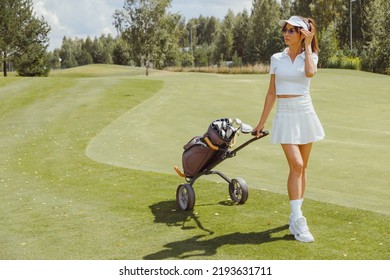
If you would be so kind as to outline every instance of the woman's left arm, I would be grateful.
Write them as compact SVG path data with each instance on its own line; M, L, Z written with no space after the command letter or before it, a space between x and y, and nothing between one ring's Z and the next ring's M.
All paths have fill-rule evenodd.
M312 77L316 74L317 70L317 68L316 64L313 59L313 53L311 45L313 38L315 34L314 26L311 24L311 31L308 31L303 29L302 28L301 33L304 39L305 49L305 71L306 77Z
M311 51L311 46L307 47L305 47L305 71L306 77L310 78L314 76L315 75L317 71L317 67L315 63L314 64L312 49Z

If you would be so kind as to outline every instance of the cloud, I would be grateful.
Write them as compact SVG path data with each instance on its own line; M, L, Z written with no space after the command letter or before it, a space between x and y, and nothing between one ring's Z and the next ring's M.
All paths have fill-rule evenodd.
M34 7L34 11L39 15L44 17L45 19L52 27L53 28L60 30L65 30L65 27L61 25L58 17L56 13L47 10L44 3L41 1L37 1Z
M50 39L50 45L49 50L61 47L62 40L64 36L72 38L76 37L81 38L100 36L102 34L111 34L116 37L116 31L113 25L113 20L112 16L115 10L115 9L123 7L123 0L98 0L94 1L88 0L69 0L65 1L51 0L33 0L35 13L39 16L43 16L51 27L51 31L49 35Z
M200 0L196 1L188 0L173 0L171 10L174 12L178 12L184 16L188 19L200 16L200 15L207 16L214 16L221 19L226 15L229 9L236 13L241 12L246 8L250 12L252 5L252 0L243 0L239 1L235 0Z
M113 25L113 14L115 10L123 7L124 0L68 0L64 1L54 0L33 0L35 13L39 16L43 16L51 27L49 51L61 47L63 36L72 38L76 37L81 38L100 36L102 34L111 34L116 37L117 33ZM170 11L182 14L187 20L200 15L207 16L213 15L219 18L223 18L226 14L229 8L236 12L243 11L245 7L249 12L252 5L252 0L240 0L242 1L233 0L173 0Z

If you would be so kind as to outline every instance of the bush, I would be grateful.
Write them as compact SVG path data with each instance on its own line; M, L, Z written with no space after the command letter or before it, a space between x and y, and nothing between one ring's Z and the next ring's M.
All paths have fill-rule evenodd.
M378 47L377 48L373 42L371 42L366 49L362 52L361 56L362 60L362 68L364 71L368 71L376 73L385 74L390 75L390 57L389 53L390 52L385 49L386 47L390 50L389 46L383 47L385 48Z
M260 65L252 66L250 65L238 67L232 66L233 67L223 66L218 66L216 65L200 67L167 67L164 69L168 71L179 72L196 72L207 73L230 74L267 74L269 71L269 65L258 64Z
M330 62L332 64L336 63L335 60L338 60L333 57L335 53L338 53L339 51L338 43L336 35L336 28L335 24L330 24L328 28L319 33L320 56L319 58L318 67L322 68L323 67L330 67L326 65Z
M361 61L359 57L355 57L337 56L331 56L333 57L329 58L325 66L325 67L330 68L347 69L360 70L361 68Z
M193 67L194 63L194 56L193 58L192 54L187 53L183 53L181 59L181 66L184 67Z
M26 76L30 77L37 76L48 76L50 70L49 55L45 51L45 50L42 46L38 44L30 45L25 52L17 55L14 59L15 66L15 70L16 70L19 76Z

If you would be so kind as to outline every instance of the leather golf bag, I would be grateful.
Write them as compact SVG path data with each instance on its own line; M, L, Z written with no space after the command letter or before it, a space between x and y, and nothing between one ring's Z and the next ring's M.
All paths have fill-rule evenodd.
M228 119L221 119L215 121L211 124L206 132L203 137L197 136L193 138L183 147L184 151L182 157L182 162L184 173L186 177L191 178L195 176L202 171L212 162L214 157L216 157L220 148L228 148L231 141L235 134L235 130L230 133L228 138L226 135L226 130L232 127ZM225 122L225 128L224 130L214 124L217 122ZM223 135L221 134L222 129L224 132Z
M184 173L187 177L191 178L198 174L201 170L205 168L208 162L215 156L217 152L211 148L206 144L201 136L197 136L192 139L183 147L184 151L182 157L182 164Z

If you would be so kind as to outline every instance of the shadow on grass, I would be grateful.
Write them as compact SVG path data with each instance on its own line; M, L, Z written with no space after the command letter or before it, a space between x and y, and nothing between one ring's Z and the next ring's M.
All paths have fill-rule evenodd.
M204 228L196 215L191 211L184 211L180 212L175 210L175 201L166 201L150 206L152 212L155 216L155 223L165 223L169 226L181 226L183 230L195 228L186 228L185 223L189 219L193 219L199 228L209 233L210 234L197 235L189 239L168 243L164 245L165 249L155 253L147 255L142 259L149 260L172 259L172 258L181 259L196 257L212 256L217 254L218 248L227 245L245 245L249 244L258 245L271 242L283 240L295 240L293 236L289 234L287 234L281 237L272 237L272 234L286 230L289 226L285 225L261 232L242 233L238 232L220 236L209 238L214 232Z
M165 201L149 206L155 218L154 221L156 223L164 223L169 226L180 226L184 230L190 230L196 228L193 226L186 226L186 222L193 220L196 224L198 228L209 233L211 236L214 232L204 228L199 219L196 215L193 210L189 211L181 211L177 210L176 203L175 199L170 201Z

